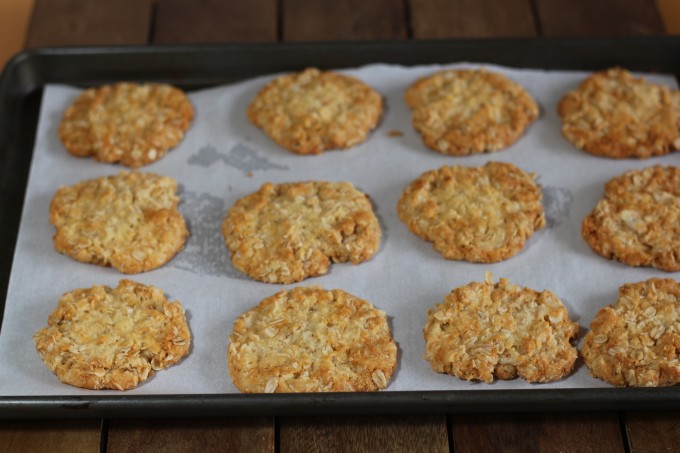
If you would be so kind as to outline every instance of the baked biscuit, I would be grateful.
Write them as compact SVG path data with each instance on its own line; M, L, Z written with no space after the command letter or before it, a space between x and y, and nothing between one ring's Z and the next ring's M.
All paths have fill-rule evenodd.
M479 70L444 70L418 80L407 89L405 96L406 103L413 109L412 120L413 126L421 135L427 147L444 154L458 156L502 150L517 141L531 123L538 117L539 107L529 93L520 85L502 75L481 69Z
M648 168L630 171L612 179L605 185L604 198L600 200L592 212L584 218L582 225L582 236L593 251L608 259L615 259L631 266L649 266L670 272L680 270L680 169L670 166L654 166Z
M532 175L508 163L490 162L481 167L446 166L424 173L406 188L398 201L397 210L399 217L413 233L425 240L433 243L434 249L448 259L475 262L496 262L512 257L523 249L526 241L534 232L545 225L544 209L541 202L542 194Z
M228 349L228 361L230 373L235 386L243 393L329 392L374 391L387 387L396 364L397 348L391 336L385 313L373 307L370 303L338 289L327 291L317 287L298 287L288 291L282 291L262 301L259 305L243 314L236 320Z
M599 310L591 324L591 331L586 335L582 349L582 355L591 375L617 386L634 386L641 387L672 386L680 383L680 359L679 355L680 335L680 284L672 279L651 279L643 282L626 284L619 289L619 296L615 306L607 306Z
M666 154L680 147L680 92L661 85L650 83L641 78L634 78L626 69L615 68L596 73L583 81L577 89L566 94L561 100L558 106L558 112L562 120L562 134L577 147L595 155L616 158L644 158Z
M62 296L57 307L48 318L48 326L38 331L34 336L36 348L44 362L57 376L61 382L86 389L110 389L127 390L135 387L158 371L167 368L188 354L191 338L182 306L179 302L168 302L161 289L122 279L116 289L105 286L99 286L71 291Z
M322 72L315 68L309 68L301 72L279 76L267 84L257 95L248 108L248 117L252 123L261 128L279 145L297 154L319 154L326 150L348 148L363 142L371 131L377 126L383 112L383 103L381 95L372 88L355 78L329 71Z
M58 130L60 139L70 154L82 157L94 157L97 161L111 163L119 162L126 166L134 168L149 164L163 157L167 150L177 145L182 139L194 116L194 109L189 99L180 89L164 84L118 83L85 90L66 111Z
M174 257L183 247L188 236L184 219L177 208L180 198L176 195L177 184L174 179L158 175L130 172L122 172L117 175L88 180L58 190L52 200L50 207L50 222L57 228L53 240L55 249L79 261L104 266L111 266L126 274L144 272L161 266Z
M348 182L323 182L266 183L256 192L239 199L228 211L222 226L222 231L234 266L254 279L270 283L290 283L326 273L331 262L337 263L350 261L356 265L371 258L377 252L381 234L380 227L369 198Z
M434 371L449 374L465 380L479 380L489 383L496 379L514 379L518 376L530 382L549 382L561 379L570 373L577 357L577 349L569 342L577 335L579 326L570 320L567 310L556 295L547 290L539 292L509 283L507 279L501 279L496 285L492 281L491 274L487 273L484 283L473 282L455 289L439 304L429 311L424 333L426 344L425 359L429 361Z

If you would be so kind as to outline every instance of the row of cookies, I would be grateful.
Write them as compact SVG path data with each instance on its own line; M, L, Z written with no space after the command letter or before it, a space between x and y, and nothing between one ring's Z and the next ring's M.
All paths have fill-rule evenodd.
M258 281L287 284L327 273L331 263L348 262L358 264L372 258L379 248L381 229L369 198L348 182L313 181L276 184L265 183L258 191L240 198L227 212L221 229L234 267ZM413 233L427 241L446 259L486 263L502 261L518 254L532 234L546 224L541 192L532 175L509 163L490 162L481 167L446 166L424 173L405 188L397 204L397 215ZM178 209L177 183L171 178L148 173L122 172L117 175L84 181L58 190L50 203L50 221L57 228L53 238L55 249L79 261L114 267L127 275L157 268L172 259L183 248L189 234L185 221ZM597 254L635 266L651 266L670 272L680 269L680 169L670 166L655 166L627 172L606 183L604 197L582 222L582 237Z
M234 324L227 351L229 373L236 388L246 393L377 391L387 387L397 364L397 349L384 312L365 301L339 289L329 291L316 287L299 287L277 293L241 315ZM506 278L494 283L489 272L483 282L473 282L455 289L429 311L423 332L426 345L424 357L435 372L488 383L520 377L530 382L553 382L571 374L579 352L572 344L579 330L559 298L549 290L537 291L510 283ZM160 289L123 279L117 288L98 286L64 293L46 326L34 335L37 351L48 367L66 384L89 389L132 389L158 371L176 363L188 354L192 337L180 302L168 302ZM618 386L671 386L680 382L680 358L676 347L680 338L680 283L670 279L652 279L621 287L616 305L602 308L595 317L581 349L584 360L592 375Z
M517 141L539 114L539 108L532 96L520 85L503 75L481 69L443 70L416 81L405 92L405 102L413 109L412 122L428 147L440 153L458 156L502 150ZM193 105L181 90L162 84L145 84L119 83L85 90L66 111L59 128L59 136L66 149L75 156L91 156L102 162L117 162L135 168L157 161L171 148L179 143L189 127L194 115ZM616 68L593 74L561 99L558 106L563 135L576 146L592 154L618 158L634 157L641 158L665 154L680 147L680 91L635 78L626 70ZM248 117L252 123L261 128L279 145L297 154L319 154L326 150L348 148L366 140L379 123L383 112L383 98L377 91L355 78L333 72L310 68L301 72L276 77L262 88L248 107Z

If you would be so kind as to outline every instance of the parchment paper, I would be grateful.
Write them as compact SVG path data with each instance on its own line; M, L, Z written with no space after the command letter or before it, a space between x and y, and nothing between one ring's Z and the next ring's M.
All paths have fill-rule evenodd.
M159 161L140 170L172 176L181 183L182 211L189 221L191 236L185 249L175 259L160 269L130 277L137 282L158 286L185 307L193 337L189 357L124 394L236 393L225 364L228 339L235 317L286 286L254 282L232 267L219 229L226 211L237 199L258 189L263 183L308 180L349 180L373 199L383 230L382 247L373 259L360 265L334 264L329 274L292 285L319 285L328 289L339 288L369 301L388 314L399 352L397 369L386 391L609 387L591 376L579 359L573 375L551 384L529 384L520 379L483 385L432 372L423 356L424 346L422 331L428 310L455 287L483 279L485 271L537 290L550 289L563 300L572 318L582 326L579 345L594 314L603 306L615 302L619 285L655 277L680 277L652 269L631 267L596 256L581 238L581 221L602 196L604 182L624 171L656 164L678 164L679 154L645 160L615 160L595 157L578 150L562 137L555 104L566 91L574 89L587 73L510 70L489 65L484 67L504 73L527 88L541 106L541 116L515 145L501 152L469 157L448 157L427 149L410 124L410 112L402 100L409 83L442 67L436 66L409 68L379 64L345 71L365 81L384 95L387 107L382 122L365 143L345 151L334 151L318 156L296 156L281 148L248 122L245 113L248 103L271 76L190 93L197 115L183 142ZM63 292L99 284L114 286L125 276L112 269L80 263L54 251L52 241L54 230L48 219L50 199L60 186L121 171L123 167L72 157L64 149L55 133L63 112L80 91L66 86L47 86L44 93L36 141L0 339L0 394L9 396L118 394L122 392L83 390L60 383L35 352L32 335L43 326ZM520 254L504 262L486 265L444 260L428 243L409 232L396 216L396 202L404 187L424 171L446 165L478 166L492 160L510 162L540 176L548 225L535 234ZM676 86L672 76L646 76L652 81ZM403 131L403 137L389 137L389 131Z

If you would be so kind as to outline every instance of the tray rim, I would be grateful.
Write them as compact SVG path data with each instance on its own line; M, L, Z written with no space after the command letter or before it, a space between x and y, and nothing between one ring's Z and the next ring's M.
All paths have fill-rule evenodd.
M319 67L343 67L382 62L420 64L436 55L434 63L449 61L475 61L475 57L451 60L452 55L479 55L484 62L508 65L506 59L489 61L488 55L518 52L553 52L546 66L521 64L515 67L537 67L593 70L610 66L606 58L593 60L602 49L614 49L617 57L627 53L632 55L631 69L649 68L680 75L680 37L658 37L592 38L531 38L429 41L274 43L243 44L61 47L32 49L19 53L8 63L0 77L0 163L4 164L0 171L0 213L9 212L10 221L0 229L4 267L0 271L0 329L3 321L9 277L33 147L32 137L37 126L37 117L29 124L23 124L24 113L12 117L13 108L26 109L31 95L39 95L47 83L96 84L119 78L105 65L142 60L142 65L121 72L132 75L127 80L153 79L192 86L207 86L276 71L299 69L306 58L316 56L325 62ZM179 395L61 396L0 396L0 418L61 418L127 417L220 416L362 414L540 411L660 409L680 409L680 389L676 386L661 388L613 388L504 390L411 391L405 392L247 395L235 394ZM190 77L178 70L200 57L205 67L216 69L202 77ZM101 73L80 74L89 69L70 66L67 71L59 72L60 68L73 61L93 65L105 64ZM579 49L589 54L580 64L571 58L560 60L560 51ZM14 126L22 133L18 138L9 133ZM169 58L168 64L159 69L158 63ZM262 54L273 57L260 64ZM385 58L370 59L376 51ZM340 53L346 54L341 58L330 58ZM553 66L564 60L566 66Z

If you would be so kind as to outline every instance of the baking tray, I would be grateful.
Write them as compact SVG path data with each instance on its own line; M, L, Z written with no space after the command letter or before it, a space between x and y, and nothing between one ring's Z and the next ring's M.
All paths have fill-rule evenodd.
M680 74L680 38L670 37L605 39L528 39L395 42L312 43L199 46L152 46L65 48L37 49L20 54L7 65L0 79L0 320L3 314L9 277L32 152L43 86L49 83L61 83L84 87L121 80L166 82L190 89L219 85L269 73L298 70L313 65L324 69L359 66L372 63L418 65L466 61L498 64L510 67L594 71L618 65L637 71ZM619 388L576 389L486 390L320 394L214 395L90 396L0 397L0 418L168 416L216 416L415 413L488 412L570 410L680 409L680 388L672 387L655 389Z

